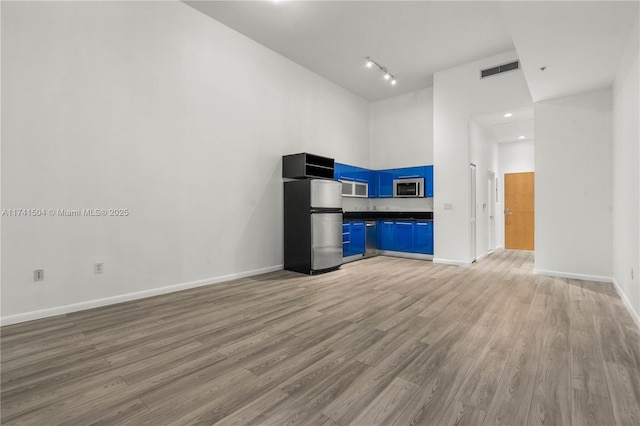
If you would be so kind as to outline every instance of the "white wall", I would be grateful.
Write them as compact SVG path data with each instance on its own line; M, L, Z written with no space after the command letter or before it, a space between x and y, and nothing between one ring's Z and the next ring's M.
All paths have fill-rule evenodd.
M612 275L612 195L611 90L596 92L537 103L535 107L535 180L536 193L535 206L535 238L536 250L535 269L539 273L607 281Z
M433 164L433 87L371 103L371 134L370 144L372 169L385 169L429 164Z
M469 122L469 157L470 163L476 164L476 203L475 207L476 215L476 259L484 258L489 252L490 226L489 228L490 202L488 191L488 172L492 171L497 177L498 173L498 145L492 137L490 131L477 122L475 119L471 118ZM496 222L493 226L498 227ZM495 249L495 246L490 249Z
M44 209L125 208L131 213L126 217L2 217L2 321L8 323L165 291L166 286L201 284L282 267L282 198L281 155L305 151L336 157L347 163L361 164L369 159L369 103L355 96L179 2L2 2L2 205L3 209L34 208ZM33 283L32 270L44 268L45 281ZM104 261L104 275L93 275L92 263Z
M503 143L499 144L499 169L502 174L509 173L529 172L534 171L534 140L524 140L513 142Z
M613 256L613 277L628 305L634 311L636 321L640 327L640 248L640 142L639 120L640 114L639 53L640 49L639 42L638 17L630 36L613 87ZM632 268L635 276L630 277Z
M503 108L531 104L531 98L523 73L519 70L484 79L479 78L481 69L509 62L517 58L516 52L512 51L437 73L434 76L434 204L434 219L437 229L434 233L435 262L465 264L470 262L469 211L469 120L471 116L483 112L494 111ZM444 203L453 203L453 209L444 211Z
M496 236L497 246L504 247L504 174L513 173L530 172L534 171L534 140L525 140L499 144L498 149L499 160L498 193L498 197L496 205Z

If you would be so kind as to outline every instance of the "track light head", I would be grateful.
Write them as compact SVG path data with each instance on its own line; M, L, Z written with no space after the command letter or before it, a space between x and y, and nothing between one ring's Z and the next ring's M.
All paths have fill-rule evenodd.
M383 66L378 63L370 57L367 56L366 59L367 60L365 66L368 68L372 68L374 64L378 69L384 73L384 77L383 77L385 81L390 81L391 85L396 86L397 82L396 78Z

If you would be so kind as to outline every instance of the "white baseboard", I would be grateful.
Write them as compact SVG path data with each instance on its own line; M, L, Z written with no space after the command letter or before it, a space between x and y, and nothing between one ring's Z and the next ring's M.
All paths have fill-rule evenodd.
M612 280L612 282L618 294L622 300L631 316L639 329L640 327L640 316L634 309L631 303L614 277Z
M450 265L459 266L470 266L472 262L455 260L440 258L433 258L433 263L437 263Z
M7 316L0 318L0 326L9 325L74 312L85 310L108 305L155 296L179 291L223 282L276 271L284 269L282 264L268 267L200 280L172 285L131 293L119 295L50 308Z
M475 262L479 262L488 257L491 252L486 252L488 253L485 253L476 258Z
M565 272L534 269L534 274L556 277L574 279L607 283L612 283L612 277L582 274Z
M385 250L379 250L378 253L380 255L395 257L399 257L404 258L420 260L433 260L433 255L422 254L418 253L413 253L393 251Z

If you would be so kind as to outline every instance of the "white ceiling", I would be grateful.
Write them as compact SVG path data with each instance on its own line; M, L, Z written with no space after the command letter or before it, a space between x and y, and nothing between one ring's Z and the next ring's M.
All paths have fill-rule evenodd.
M530 91L534 102L600 89L611 85L638 12L639 1L507 1L502 4ZM546 66L544 72L539 69Z
M438 71L514 49L510 33L502 15L499 2L487 1L454 2L440 1L278 1L184 1L188 4L213 18L329 80L370 101L382 99L432 86L433 74ZM399 81L394 87L383 81L381 71L364 68L365 56L370 56L390 71Z
M507 108L503 110L480 114L473 117L477 122L487 129L491 133L494 140L499 143L513 142L517 141L534 139L534 107L532 103L531 105L523 106L515 108ZM512 115L508 117L503 116L508 113Z
M516 49L534 101L552 98L610 86L638 10L638 1L368 1L251 1L183 0L189 5L329 80L370 101L378 100L431 86L435 72L511 50ZM396 87L382 81L382 72L364 67L365 56L371 56L399 79ZM538 69L547 66L543 73Z

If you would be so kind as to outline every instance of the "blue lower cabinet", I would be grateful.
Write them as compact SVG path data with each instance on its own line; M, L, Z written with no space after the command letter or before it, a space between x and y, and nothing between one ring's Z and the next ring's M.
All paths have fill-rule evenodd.
M342 233L343 256L344 257L346 257L350 255L350 240L349 223L347 222L343 222Z
M415 222L413 236L414 234L414 244L413 251L416 253L433 255L433 240L434 236L433 231L433 222Z
M365 253L365 222L349 222L350 242L350 249L349 251L352 255L363 254Z
M365 250L365 222L343 222L342 242L343 246L343 257L353 256L355 255L364 254Z
M410 222L396 221L395 224L394 247L394 251L409 252L413 252L413 234L414 222Z
M394 230L395 226L393 221L379 221L377 225L378 233L378 250L394 250L395 245Z

